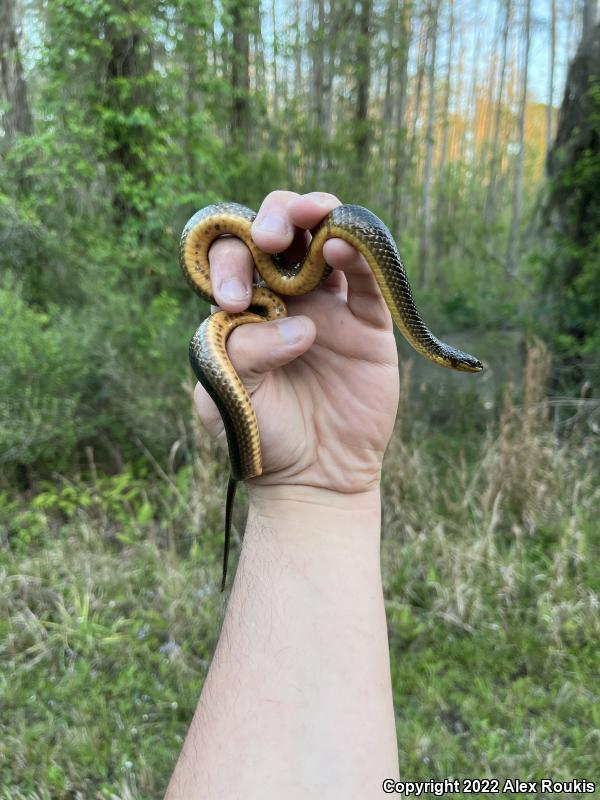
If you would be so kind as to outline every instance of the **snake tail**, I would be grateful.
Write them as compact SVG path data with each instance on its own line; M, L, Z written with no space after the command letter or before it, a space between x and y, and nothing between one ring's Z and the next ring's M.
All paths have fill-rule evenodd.
M222 579L221 586L221 592L224 591L226 582L230 547L231 537L231 531L233 511L237 485L237 480L230 476L227 489L225 520L225 539L223 557Z

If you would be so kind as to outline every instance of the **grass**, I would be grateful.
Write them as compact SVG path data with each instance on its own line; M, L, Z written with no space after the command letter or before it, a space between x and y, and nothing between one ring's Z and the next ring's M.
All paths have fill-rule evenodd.
M407 779L481 776L600 780L600 654L600 566L599 487L593 449L594 423L582 414L559 438L544 391L548 368L547 351L539 344L530 349L519 404L507 386L495 423L432 433L411 404L409 371L405 370L397 433L387 455L383 484L385 531L383 561L402 776ZM161 798L192 714L216 642L224 601L218 590L225 467L196 429L196 456L190 466L175 470L148 460L113 476L96 475L91 454L89 476L72 480L60 476L28 498L5 491L0 499L0 798Z

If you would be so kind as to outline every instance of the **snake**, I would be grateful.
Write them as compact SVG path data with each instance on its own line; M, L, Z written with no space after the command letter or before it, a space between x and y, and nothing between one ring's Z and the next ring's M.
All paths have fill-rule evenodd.
M479 359L442 341L433 335L417 310L407 275L393 236L383 222L369 210L357 205L340 205L329 212L315 229L305 254L299 261L292 263L282 254L268 254L260 250L251 237L251 227L257 213L233 201L210 204L196 212L186 223L180 239L179 260L185 279L196 294L216 306L210 279L209 250L215 239L227 235L239 238L249 248L260 279L253 287L248 310L238 313L216 312L202 322L189 343L189 358L195 376L214 401L222 418L228 446L230 469L225 515L225 537L221 590L225 588L231 533L232 513L237 483L261 475L263 470L258 422L250 397L227 355L226 345L229 336L238 326L286 317L287 311L281 295L294 296L306 294L317 288L332 272L322 253L326 241L333 238L345 240L363 256L372 272L396 326L409 344L426 359L445 368L470 373L482 372L483 366Z

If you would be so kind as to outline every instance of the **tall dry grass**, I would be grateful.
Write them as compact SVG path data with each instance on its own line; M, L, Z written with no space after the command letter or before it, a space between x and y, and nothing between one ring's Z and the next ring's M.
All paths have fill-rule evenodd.
M427 449L428 431L422 427L406 438L410 416L410 370L405 367L397 432L391 444L384 468L384 556L388 587L395 596L391 603L410 603L421 595L424 580L431 592L430 610L461 628L472 630L479 624L491 623L490 598L494 596L505 610L523 596L523 582L530 576L532 553L539 553L541 569L537 589L530 595L553 637L559 636L560 620L571 619L570 629L579 622L589 632L600 633L597 595L584 589L572 592L566 601L560 589L567 583L575 588L590 554L586 526L595 524L600 516L600 491L592 441L596 436L592 424L584 425L564 438L557 437L550 414L551 402L546 393L550 367L550 353L541 341L530 344L523 373L521 398L517 399L512 384L504 388L498 422L482 437L476 457L470 458L459 450Z

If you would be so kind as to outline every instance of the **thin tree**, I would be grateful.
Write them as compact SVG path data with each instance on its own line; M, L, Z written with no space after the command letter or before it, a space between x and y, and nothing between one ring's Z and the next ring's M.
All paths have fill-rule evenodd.
M448 50L442 112L442 135L439 160L437 169L438 175L438 190L435 216L438 221L442 219L442 215L446 200L446 195L444 188L446 178L445 174L448 152L450 121L449 114L452 85L451 79L453 68L454 19L454 0L450 0L449 4L448 43ZM436 255L440 256L442 246L444 246L443 237L438 236L435 243Z
M407 124L406 120L408 89L408 64L412 33L412 0L404 0L400 17L400 26L398 50L398 87L395 101L396 105L393 130L394 142L394 160L392 172L392 189L391 212L392 225L396 229L400 224L402 209L401 201L405 194L401 189L402 182L406 177L407 154L406 150L407 136Z
M277 14L277 5L276 0L272 0L271 9L271 19L273 31L272 48L272 65L273 87L273 109L275 120L277 120L279 115L280 99L280 91L278 67L279 47L278 21Z
M551 149L553 138L553 107L554 89L555 67L556 45L556 0L550 0L550 41L549 66L548 89L547 116L547 133L546 138L547 152Z
M249 143L250 121L250 45L249 16L251 12L250 3L246 0L232 0L229 10L231 18L232 44L230 52L230 74L231 96L230 125L232 142L238 149L245 151Z
M355 151L357 175L364 175L369 155L369 126L368 122L369 100L369 92L371 76L371 41L370 37L371 15L371 0L361 0L359 22L359 28L357 40L356 93L355 136Z
M250 88L251 104L249 96L249 104L252 110L252 118L263 120L263 124L254 127L253 132L245 149L247 153L254 149L259 145L267 141L274 147L273 134L274 130L273 119L273 107L267 96L268 87L267 70L264 41L262 31L262 16L258 14L249 30L251 46L250 53L249 75L252 80ZM274 86L270 98L276 90ZM247 124L250 125L250 117Z
M449 0L448 51L444 96L442 114L443 115L441 147L438 167L440 174L444 171L446 164L448 152L448 143L450 122L449 117L449 111L452 85L451 81L453 66L454 19L454 0Z
M398 0L389 0L387 10L384 18L385 22L386 43L385 50L385 75L383 113L383 117L384 131L391 131L391 127L393 123L393 82L396 78L397 60L397 53L398 47L396 43L396 38L398 34L396 21L398 16L399 5ZM390 137L385 137L385 143L390 144Z
M528 80L528 73L531 32L531 0L527 0L524 28L523 41L524 52L523 56L521 97L518 120L518 152L516 158L512 213L506 258L506 271L508 276L514 276L519 249L520 235L520 223L522 204L522 196L525 147L525 132Z
M488 72L488 86L487 95L485 103L485 122L483 134L485 162L487 168L488 160L490 154L490 142L492 134L493 112L496 87L496 80L498 76L496 47L498 42L501 38L502 18L502 6L500 2L497 9L496 18L495 32Z
M325 106L324 102L325 90L325 50L324 46L326 25L325 18L325 0L316 0L311 6L311 38L310 45L312 52L312 101L313 121L315 133L314 147L313 174L315 178L324 169L324 140L327 135L325 128Z
M440 0L435 0L429 10L430 17L429 26L429 36L431 43L428 70L428 98L427 121L424 168L422 184L422 213L420 243L419 251L420 257L419 285L421 289L426 285L428 277L431 231L432 168L434 145L435 99L435 76L438 30L438 21Z
M597 13L597 0L584 0L582 11L582 40L586 39L592 32L596 21Z
M470 140L471 146L471 152L467 154L467 158L474 166L477 152L478 136L479 106L479 68L481 59L480 55L481 45L481 26L478 22L477 13L474 16L474 32L473 59L471 69L471 81L466 100L465 117L466 121L471 115L471 136ZM475 1L475 13L480 5ZM464 137L464 142L467 143L467 137Z
M210 100L207 89L210 84L208 76L214 70L209 62L211 46L208 39L213 21L211 12L205 6L199 7L195 0L189 0L181 6L179 23L182 33L177 49L177 54L181 59L185 76L184 93L184 145L188 176L191 186L197 188L203 177L197 163L197 148L201 133L198 122L199 115Z
M150 108L153 100L150 94L146 79L152 68L152 52L145 34L135 14L129 13L116 23L112 14L105 14L104 33L108 48L108 60L106 66L106 107L111 113L106 114L104 132L113 187L113 204L116 224L120 225L131 215L139 214L136 195L130 191L133 177L138 186L147 185L152 178L148 162L143 156L153 131L143 120L130 122L138 107Z
M485 218L489 223L495 211L497 182L500 159L500 136L502 121L502 115L508 52L508 40L511 21L512 7L511 0L505 0L504 11L504 23L502 37L502 50L498 96L496 106L492 151L490 162L488 191L486 196L485 211Z
M381 142L382 160L387 167L388 175L392 176L394 165L393 159L394 155L395 139L393 133L395 108L398 98L397 84L401 77L399 73L399 56L401 32L399 30L399 0L390 0L384 18L385 43L384 76L384 98L383 102ZM380 202L387 205L391 199L391 190L393 181L382 182L380 193Z
M293 96L298 99L301 95L302 81L302 41L301 18L301 4L302 0L294 0L294 8L295 12L293 29L294 29L293 57L294 63Z
M399 217L401 224L406 225L408 212L408 200L411 196L408 190L408 183L414 172L420 116L423 83L427 61L429 41L428 30L428 25L424 18L421 18L418 40L416 84L414 106L412 110L412 124L407 156L404 163L405 191L401 192Z
M14 0L0 0L0 98L4 107L1 120L6 140L9 146L18 134L31 135L33 128L33 124L26 82L19 50Z

